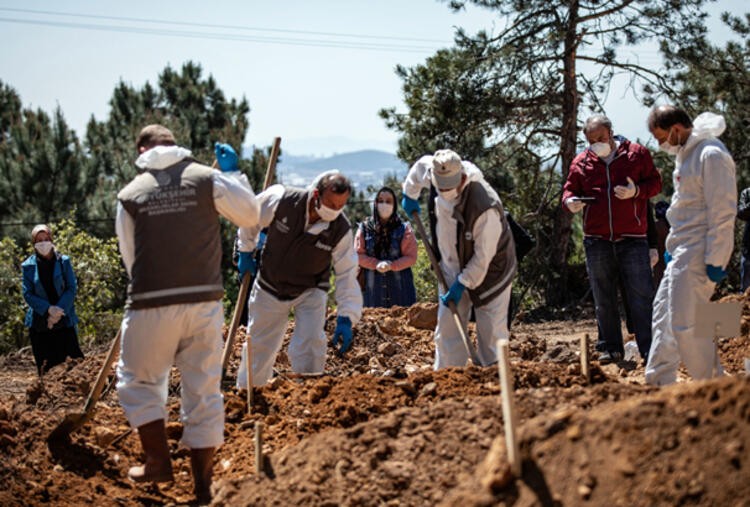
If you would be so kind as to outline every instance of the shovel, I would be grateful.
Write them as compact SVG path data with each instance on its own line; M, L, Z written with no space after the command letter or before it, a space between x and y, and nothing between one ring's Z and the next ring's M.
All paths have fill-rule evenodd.
M445 278L435 254L430 245L423 225L418 213L414 212L411 217L413 221L416 225L431 264L441 286L447 291L448 287ZM473 345L466 334L464 325L456 305L454 301L449 301L448 306L453 316L455 324L459 331L460 336L468 354L473 364L477 366L482 366L481 362Z
M121 337L121 332L119 329L111 344L107 355L98 374L96 381L86 401L82 412L78 413L68 413L62 422L57 425L50 434L47 439L48 442L60 441L68 438L70 434L78 430L93 417L95 406L102 392L105 383L108 377L108 373L116 357L119 348Z

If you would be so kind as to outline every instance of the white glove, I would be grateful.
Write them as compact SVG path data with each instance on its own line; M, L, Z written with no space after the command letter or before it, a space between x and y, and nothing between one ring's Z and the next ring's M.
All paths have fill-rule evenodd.
M376 270L381 273L384 273L391 270L391 263L388 261L380 261L376 266Z
M628 186L623 186L619 185L614 188L614 192L616 197L622 200L627 199L633 198L637 193L637 187L631 178L627 176Z
M572 213L577 213L581 211L585 207L585 203L581 201L575 199L571 197L571 198L566 199L565 204Z
M658 250L654 248L649 249L650 264L651 268L655 268L653 267L658 263L659 259L659 257Z

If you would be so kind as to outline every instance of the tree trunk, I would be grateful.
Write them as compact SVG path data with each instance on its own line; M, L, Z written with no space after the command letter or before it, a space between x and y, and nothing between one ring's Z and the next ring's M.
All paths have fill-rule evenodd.
M561 156L561 191L576 151L578 96L576 72L576 64L578 9L578 0L571 0L569 5L568 22L564 44L562 121L560 150ZM572 214L559 205L555 214L553 242L550 251L550 261L552 269L552 275L549 280L546 295L548 305L558 306L568 301L567 270L568 248L571 232Z

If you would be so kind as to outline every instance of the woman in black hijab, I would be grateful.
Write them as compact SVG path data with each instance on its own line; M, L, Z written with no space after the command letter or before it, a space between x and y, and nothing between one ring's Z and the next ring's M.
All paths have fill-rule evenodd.
M416 302L416 294L411 267L416 263L418 250L416 238L409 224L401 220L397 212L398 208L396 196L393 190L384 186L376 194L372 215L359 225L355 241L355 247L358 253L360 270L364 275L363 290L364 306L373 307L410 306Z

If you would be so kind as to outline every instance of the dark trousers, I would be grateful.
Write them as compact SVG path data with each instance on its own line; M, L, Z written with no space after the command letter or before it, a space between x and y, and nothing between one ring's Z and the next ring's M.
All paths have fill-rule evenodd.
M79 345L75 327L63 327L63 328L46 331L37 331L32 328L29 329L29 336L34 357L37 368L40 375L55 366L64 362L68 357L75 358L82 358L84 357Z
M585 238L586 264L596 308L596 316L600 331L600 338L597 344L597 350L624 353L617 294L619 285L622 281L623 299L627 308L641 356L646 359L650 348L652 334L651 330L652 304L654 289L648 252L649 248L646 239L626 239L615 242L592 238Z

